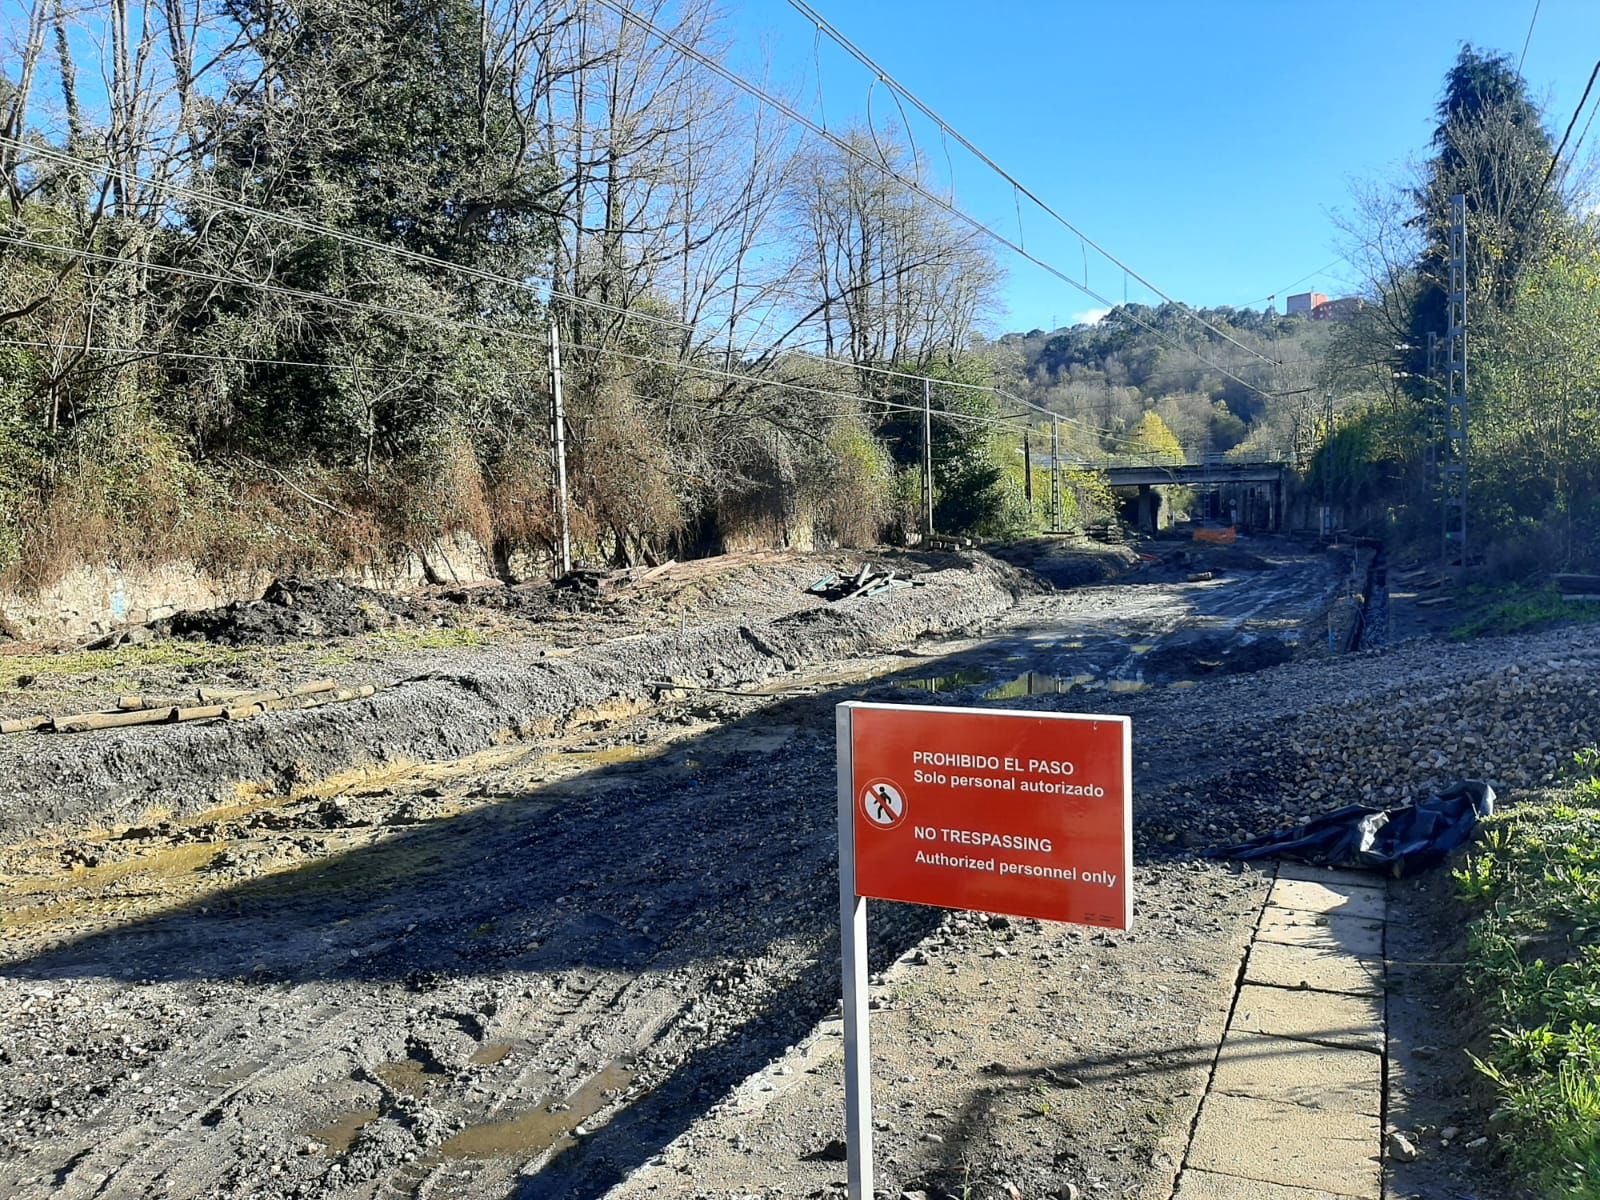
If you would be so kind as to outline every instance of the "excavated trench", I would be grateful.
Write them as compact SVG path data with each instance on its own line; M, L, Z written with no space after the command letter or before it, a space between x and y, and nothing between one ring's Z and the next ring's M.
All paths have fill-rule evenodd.
M232 801L241 790L287 792L344 771L456 759L519 739L549 736L571 725L598 724L644 710L669 685L743 687L813 664L898 649L921 638L977 626L1009 610L1023 592L1038 589L1023 573L982 556L906 555L925 586L829 605L822 603L768 620L725 620L621 639L556 655L545 644L456 654L429 672L399 681L364 702L274 714L272 721L108 730L92 738L66 736L11 739L0 748L0 838L8 840L56 825L132 822L149 806L180 816Z

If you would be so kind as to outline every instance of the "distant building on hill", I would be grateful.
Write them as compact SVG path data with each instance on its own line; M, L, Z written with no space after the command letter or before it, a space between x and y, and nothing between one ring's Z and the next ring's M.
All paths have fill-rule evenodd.
M1310 316L1312 320L1344 320L1354 316L1361 312L1365 304L1361 297L1345 297L1332 300L1325 300L1311 309Z
M1327 303L1329 299L1325 294L1313 292L1287 296L1286 311L1288 316L1305 315L1310 316L1318 306Z

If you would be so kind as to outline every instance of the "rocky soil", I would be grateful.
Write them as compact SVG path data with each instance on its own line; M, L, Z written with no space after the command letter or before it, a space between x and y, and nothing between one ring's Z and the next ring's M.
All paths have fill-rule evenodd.
M0 1195L32 1196L468 1197L829 1195L837 1192L839 1118L832 705L845 698L979 704L1015 671L1054 681L1046 694L1006 693L1006 706L1129 712L1135 728L1136 927L1118 936L881 904L872 906L882 1188L934 1197L1167 1196L1263 892L1260 874L1195 854L1356 798L1395 799L1458 777L1490 777L1508 803L1600 729L1599 651L1580 630L1451 646L1426 641L1344 658L1309 657L1350 564L1253 547L1268 566L1192 583L1170 570L1068 593L1034 593L1016 573L969 558L923 562L929 583L848 615L820 607L636 636L551 661L494 647L376 698L409 703L308 728L273 714L276 749L201 739L158 752L179 729L120 735L116 754L41 771L17 757L5 764L65 796L74 777L131 790L94 805L127 814L171 796L170 811L96 830L51 824L0 850ZM1144 671L1145 660L1203 636L1234 648L1269 636L1294 649L1296 660L1252 673ZM417 712L453 734L392 755L369 719L380 714L400 738L424 736ZM218 807L188 781L241 761ZM555 722L497 744L493 732L549 715Z

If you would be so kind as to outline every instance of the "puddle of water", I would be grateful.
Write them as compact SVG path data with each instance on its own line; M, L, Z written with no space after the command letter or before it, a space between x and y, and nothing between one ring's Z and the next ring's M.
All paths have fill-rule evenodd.
M1001 700L1017 699L1032 696L1065 694L1073 690L1079 679L1088 679L1093 677L1081 676L1067 678L1039 672L1026 672L1017 677L985 691L984 699Z
M371 1068L372 1074L380 1078L395 1091L415 1099L424 1099L435 1085L443 1081L445 1072L437 1068L430 1069L425 1063L409 1059L379 1064Z
M993 677L990 672L976 668L972 668L952 673L931 677L898 681L897 686L933 693L943 693L987 682Z
M363 1128L378 1118L380 1112L375 1107L340 1115L331 1122L311 1129L308 1133L309 1137L321 1142L334 1155L345 1154Z
M638 761L659 755L662 749L659 745L647 743L624 743L591 750L567 750L560 753L559 759L564 765L579 762L597 767Z
M605 1093L628 1088L636 1074L624 1064L613 1062L600 1070L569 1097L557 1112L546 1105L509 1119L468 1126L443 1143L437 1153L445 1159L480 1159L506 1157L532 1158L547 1152L553 1158L576 1144L575 1129L611 1102Z
M513 1048L513 1042L491 1042L483 1045L470 1056L469 1062L474 1065L484 1066L497 1064L509 1056Z

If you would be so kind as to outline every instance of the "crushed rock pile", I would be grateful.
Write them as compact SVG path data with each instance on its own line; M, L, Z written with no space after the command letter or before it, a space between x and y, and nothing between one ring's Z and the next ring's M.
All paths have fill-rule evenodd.
M1492 784L1502 803L1515 803L1518 793L1559 782L1577 750L1600 742L1600 680L1591 657L1506 664L1487 652L1477 672L1445 682L1416 680L1363 697L1335 698L1233 737L1228 748L1235 762L1201 786L1177 787L1155 815L1151 841L1191 847L1235 842L1307 820L1353 802L1389 806L1433 793L1459 780L1480 779Z

